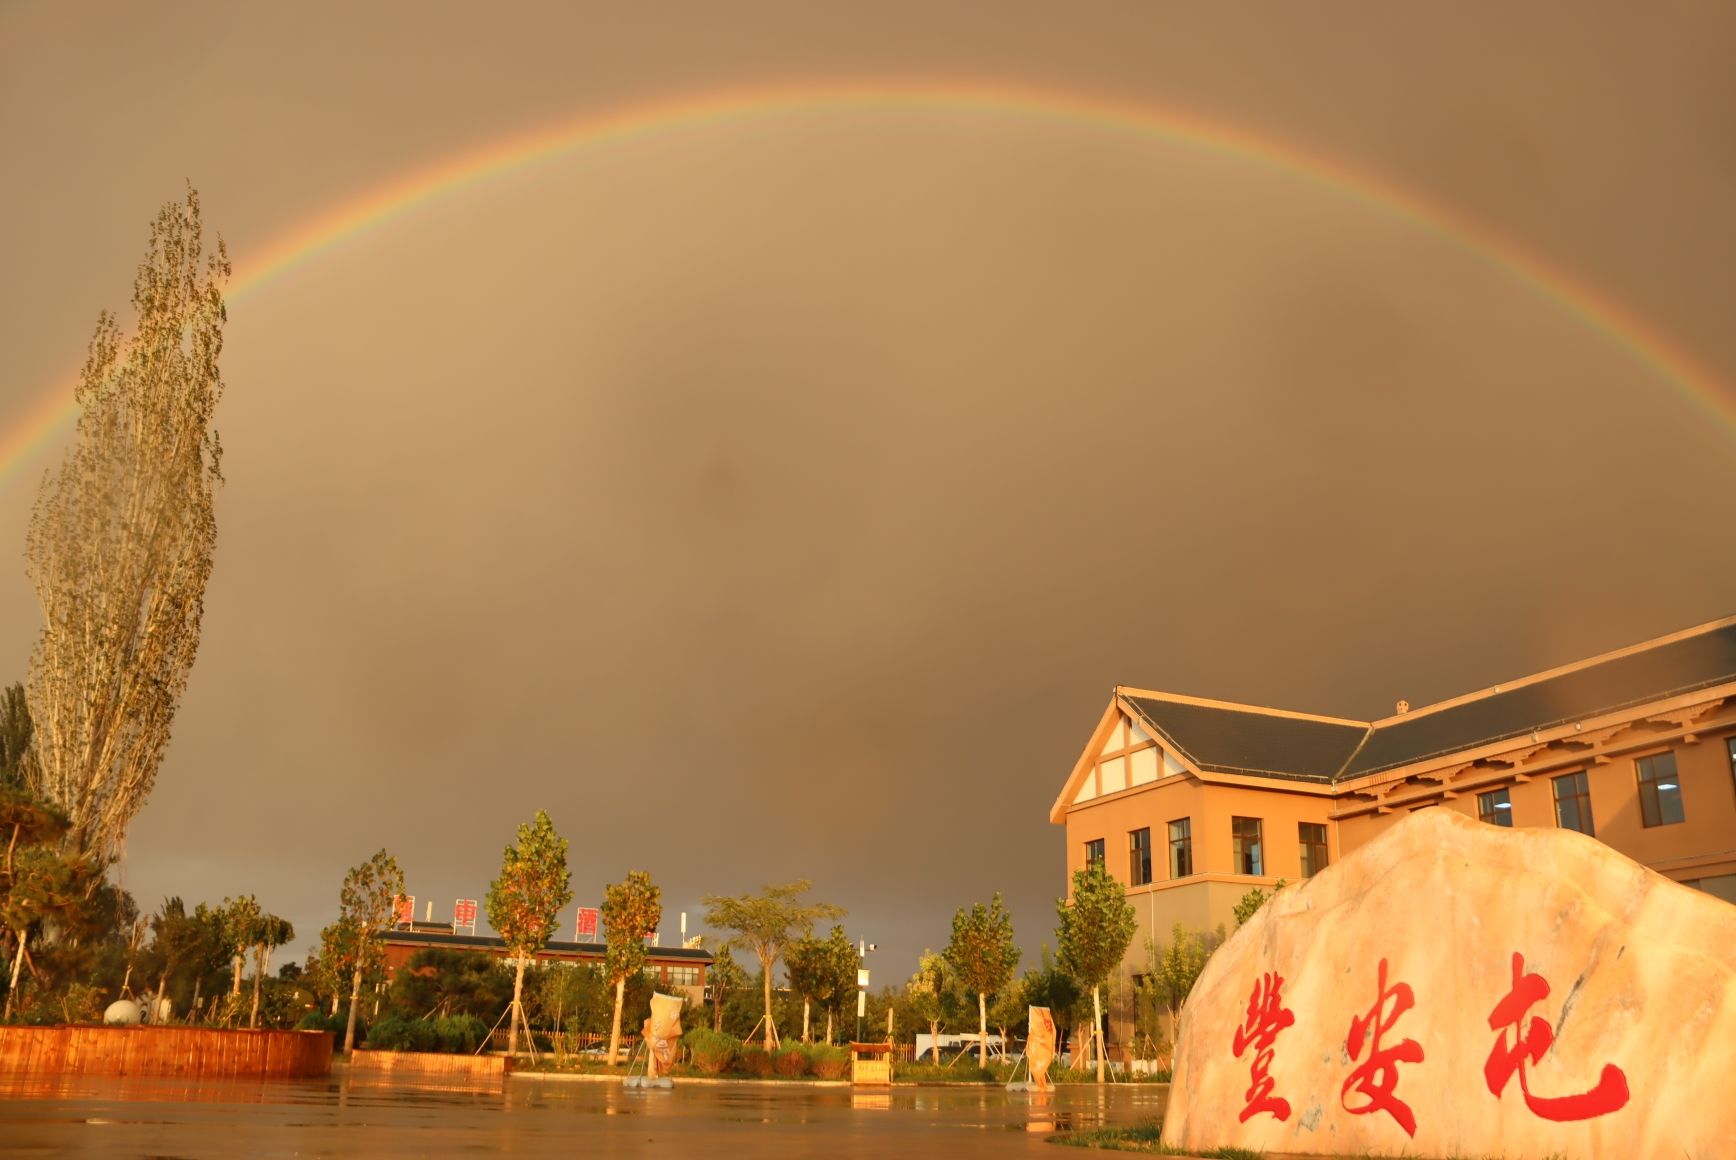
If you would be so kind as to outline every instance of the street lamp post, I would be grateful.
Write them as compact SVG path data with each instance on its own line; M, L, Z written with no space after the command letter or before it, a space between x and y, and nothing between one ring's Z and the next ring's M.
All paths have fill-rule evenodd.
M862 1042L863 1024L866 994L869 983L869 972L865 965L858 970L858 998L857 1005L858 1027L856 1042ZM858 951L859 961L865 963L866 954L876 949L876 945L859 939Z

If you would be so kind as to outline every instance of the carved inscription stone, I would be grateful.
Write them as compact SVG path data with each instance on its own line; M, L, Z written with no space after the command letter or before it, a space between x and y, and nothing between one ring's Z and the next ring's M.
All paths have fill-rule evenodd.
M1338 864L1277 894L1210 959L1182 1013L1164 1143L1201 1152L1226 1146L1285 1153L1617 1157L1639 1159L1729 1155L1736 1128L1730 1076L1736 1073L1736 907L1656 874L1592 839L1567 830L1495 828L1440 808L1417 812Z

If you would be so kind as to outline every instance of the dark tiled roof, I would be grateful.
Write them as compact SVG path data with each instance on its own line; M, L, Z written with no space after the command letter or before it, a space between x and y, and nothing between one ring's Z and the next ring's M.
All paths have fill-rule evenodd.
M1203 771L1264 774L1321 781L1329 780L1344 765L1368 731L1365 725L1311 720L1263 712L1253 708L1230 708L1130 695L1126 699L1152 727Z
M483 950L505 950L504 940L498 937L423 931L400 930L385 931L376 937L401 944ZM656 960L690 960L710 964L715 959L711 952L697 948L646 946L647 957ZM564 955L581 955L602 958L606 953L606 944L599 942L574 942L550 941L543 952Z
M1340 776L1354 777L1501 740L1736 680L1736 623L1476 699L1463 704L1380 726Z
M1123 697L1155 731L1203 771L1252 774L1327 782L1365 775L1711 687L1736 680L1736 623L1721 625L1438 710L1420 709L1411 715L1379 726L1298 718L1250 706L1215 705L1124 693Z

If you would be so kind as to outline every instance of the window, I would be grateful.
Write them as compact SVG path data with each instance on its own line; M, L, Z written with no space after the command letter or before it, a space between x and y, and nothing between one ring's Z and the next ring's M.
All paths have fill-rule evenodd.
M1583 771L1556 777L1552 781L1557 823L1560 828L1574 830L1589 836L1595 836L1586 775Z
M1300 862L1303 877L1312 877L1328 865L1327 829L1324 823L1299 823Z
M1477 795L1479 819L1483 822L1494 825L1510 827L1513 825L1509 791L1506 787Z
M1733 779L1736 779L1736 735L1727 738L1727 750L1732 772Z
M1130 884L1136 886L1149 884L1152 880L1151 835L1149 827L1130 832Z
M1086 865L1102 867L1105 862L1105 844L1103 839L1095 839L1085 843L1085 857Z
M1648 827L1684 822L1684 813L1674 753L1665 752L1636 759L1636 764L1643 825Z
M700 971L697 966L669 966L667 970L669 984L675 986L693 987L698 985Z
M1232 817L1233 872L1245 875L1260 876L1264 875L1261 836L1262 820L1255 818Z
M1170 878L1176 879L1190 876L1193 872L1193 864L1191 846L1191 818L1184 818L1168 823L1170 851Z

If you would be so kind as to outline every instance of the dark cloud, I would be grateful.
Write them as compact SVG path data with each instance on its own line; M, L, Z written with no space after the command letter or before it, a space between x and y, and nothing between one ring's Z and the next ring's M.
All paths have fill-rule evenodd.
M398 853L419 898L481 896L515 825L543 806L570 838L579 901L634 866L652 869L674 914L705 894L809 875L901 977L959 906L1004 890L1031 950L1051 931L1063 860L1046 811L1115 682L1354 716L1378 716L1730 612L1736 544L1718 531L1736 474L1731 431L1602 334L1466 249L1309 181L1139 134L1006 113L866 109L785 112L608 143L421 207L233 303L222 424L229 474L202 654L156 794L134 828L125 876L142 900L253 891L310 937L333 913L341 873L382 844ZM17 274L0 287L1 427L76 362L96 308L121 303L150 212L191 176L242 265L268 238L388 177L529 126L646 97L814 76L973 76L1185 106L1385 175L1531 248L1736 377L1726 315L1736 276L1727 119L1729 14L1703 8L1579 18L1580 10L1310 6L1236 15L1135 4L1061 18L1050 8L883 6L848 23L802 4L640 16L554 7L489 18L435 6L274 13L186 7L150 21L52 6L15 6L0 17L0 147L16 163L0 239ZM0 580L0 651L21 675L38 622L18 573ZM0 492L0 541L23 545L30 479Z

